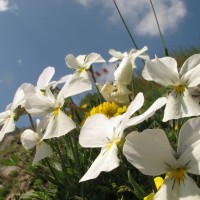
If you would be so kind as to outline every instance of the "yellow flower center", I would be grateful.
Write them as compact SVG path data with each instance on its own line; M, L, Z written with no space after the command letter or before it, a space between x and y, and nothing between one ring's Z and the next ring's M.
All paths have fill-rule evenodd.
M85 71L87 69L83 68L81 68L77 70L79 71L77 72L81 73Z
M185 85L177 85L179 86L175 86L175 89L178 95L179 93L180 95L184 93L185 89Z
M125 106L121 107L119 106L114 102L111 103L107 102L103 102L105 103L98 105L100 106L94 107L92 108L88 114L88 116L90 116L94 114L100 113L105 115L109 118L123 114L126 111L127 107Z
M116 143L114 144L119 145L121 142L121 140L117 139L115 140L112 142L111 142L107 145L107 149L110 150L113 144Z
M58 115L60 111L60 107L58 107L54 109L53 113L56 117Z
M174 180L174 181L178 181L179 183L184 180L185 176L185 170L186 172L185 168L174 168L176 169L172 169L170 172L170 176L171 174L172 176Z

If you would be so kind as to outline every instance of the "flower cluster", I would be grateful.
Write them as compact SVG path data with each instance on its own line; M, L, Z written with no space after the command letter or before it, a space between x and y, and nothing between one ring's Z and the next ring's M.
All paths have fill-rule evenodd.
M148 49L146 46L140 50L132 49L130 51L122 53L112 49L108 52L112 55L109 62L118 62L114 75L114 79L113 83L106 82L103 86L95 81L92 65L96 63L102 63L106 62L99 54L93 53L76 57L71 54L67 55L65 59L67 67L75 70L74 74L66 75L57 80L52 81L55 71L54 67L47 67L41 74L38 79L36 86L29 83L22 84L17 90L12 103L7 106L6 111L0 113L0 141L4 140L5 134L15 131L15 122L23 115L28 115L30 119L36 119L35 123L31 120L32 124L32 128L27 128L21 135L21 142L25 149L37 148L32 164L39 165L41 160L53 156L54 152L51 141L64 136L76 129L79 133L77 140L82 149L100 149L96 158L90 161L91 164L84 174L79 174L79 182L83 182L100 177L102 172L109 172L119 167L122 163L122 156L143 174L154 177L160 175L165 177L154 192L147 197L143 196L144 199L167 200L189 199L194 200L200 200L200 190L189 174L200 175L200 117L190 119L183 124L176 136L177 142L171 146L167 131L156 125L152 128L138 128L138 125L147 121L159 110L164 112L162 119L162 123L169 123L169 120L177 121L187 117L199 116L200 112L199 99L194 96L190 91L200 84L200 54L196 54L187 59L179 70L175 58L167 57L150 59L146 52ZM169 90L167 95L161 96L157 99L143 112L140 111L144 104L145 100L145 96L142 92L134 93L132 87L134 76L134 69L137 68L136 59L143 59L145 65L142 74L143 79L149 81L153 81ZM89 109L76 105L73 100L73 96L92 89L95 85L99 95L99 104ZM73 116L76 109L84 110L84 116L80 116L75 119ZM176 152L173 147L177 148ZM165 106L164 110L161 109Z

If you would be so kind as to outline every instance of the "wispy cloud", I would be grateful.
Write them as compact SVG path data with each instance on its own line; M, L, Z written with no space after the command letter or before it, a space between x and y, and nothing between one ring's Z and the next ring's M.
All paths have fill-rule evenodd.
M8 0L0 0L0 12L3 12L8 10L9 8L9 4Z
M158 34L158 29L156 23L151 6L150 1L146 0L116 0L120 10L126 21L133 31L139 34L145 35L149 35L153 36ZM161 29L163 33L167 31L167 32L175 30L178 26L178 25L183 19L187 13L186 6L185 2L181 0L153 0L154 5ZM115 8L113 1L103 0L75 0L85 7L100 6L109 13L108 19L112 22L119 22L120 19Z
M11 4L9 0L0 0L0 12L4 12L10 10L14 10L12 9L16 10L17 8L16 4L15 6L14 6L9 5Z

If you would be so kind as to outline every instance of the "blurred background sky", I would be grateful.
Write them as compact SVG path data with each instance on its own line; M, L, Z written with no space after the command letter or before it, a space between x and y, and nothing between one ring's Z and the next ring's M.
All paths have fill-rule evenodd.
M7 104L11 103L16 90L24 82L32 83L35 85L38 77L45 67L52 66L56 68L56 73L53 79L56 80L62 76L73 72L68 69L65 64L65 56L70 53L76 56L93 52L100 53L107 61L110 57L108 51L112 48L123 52L134 47L115 8L112 0L0 0L0 112L4 111ZM200 45L200 27L199 23L200 15L200 1L194 0L187 1L181 0L153 0L167 48L172 51L194 46ZM118 5L136 41L139 48L147 45L149 49L148 52L152 59L155 54L161 58L163 55L163 51L155 21L149 0L117 0ZM101 70L97 66L96 71Z

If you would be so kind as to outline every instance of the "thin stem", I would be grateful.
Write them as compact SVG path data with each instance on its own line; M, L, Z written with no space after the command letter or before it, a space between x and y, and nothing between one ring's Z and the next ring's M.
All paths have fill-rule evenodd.
M28 113L28 115L32 128L34 132L35 130L35 126L33 122L32 116Z
M93 81L97 91L99 99L100 104L104 101L105 101L100 92L96 84L96 79L94 75L94 70L93 72L92 65L89 70L91 73Z
M113 0L115 6L118 12L118 14L119 14L122 21L128 33L130 38L131 38L131 40L133 43L136 49L138 50L138 47L129 29L121 13L117 4L115 0Z
M151 5L155 18L159 32L160 37L163 49L165 56L168 56L168 51L165 45L164 41L160 27L157 17L154 7L152 0L150 0Z

